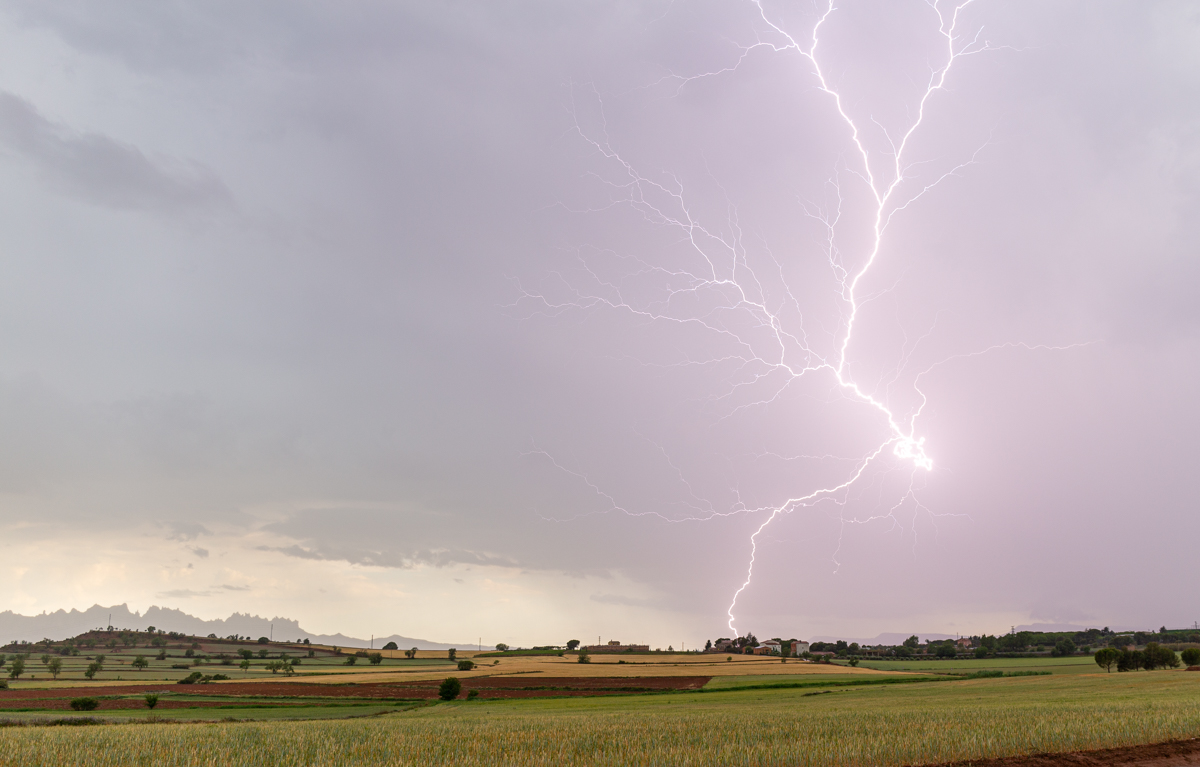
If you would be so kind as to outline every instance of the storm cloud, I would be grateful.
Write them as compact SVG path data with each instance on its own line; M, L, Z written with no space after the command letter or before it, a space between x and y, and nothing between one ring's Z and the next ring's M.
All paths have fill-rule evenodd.
M666 190L681 189L704 226L733 236L770 302L796 301L814 345L835 337L843 316L815 212L845 201L847 264L864 252L853 218L863 196L846 130L795 53L742 49L766 35L749 2L543 3L41 3L0 1L0 585L16 613L119 603L176 607L207 618L236 611L289 616L314 631L535 643L621 633L676 647L724 634L729 599L745 578L752 534L772 506L846 474L879 424L817 376L779 387L743 364L731 339L620 308L667 306L690 240L634 204L606 147ZM766 636L999 631L1030 621L1154 628L1197 620L1171 589L1200 531L1189 475L1197 459L1200 142L1200 15L1188 2L979 2L965 20L995 49L965 58L933 100L915 147L914 183L962 166L897 218L869 284L851 370L872 392L906 410L918 401L910 376L924 369L921 431L935 466L917 477L916 504L888 512L908 474L889 473L840 500L783 515L759 539L754 580L739 602L739 627ZM904 122L938 52L926 2L846 1L823 42L828 67L856 118L890 129ZM767 5L802 38L813 22L811 3Z

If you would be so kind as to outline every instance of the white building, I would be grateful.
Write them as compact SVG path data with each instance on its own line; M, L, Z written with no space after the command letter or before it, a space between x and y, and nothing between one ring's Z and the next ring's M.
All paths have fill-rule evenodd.
M792 641L792 654L798 657L809 651L810 643L803 641Z

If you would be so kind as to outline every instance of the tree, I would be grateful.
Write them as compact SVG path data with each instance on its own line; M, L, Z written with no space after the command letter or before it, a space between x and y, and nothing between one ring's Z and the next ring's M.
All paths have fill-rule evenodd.
M913 650L917 649L920 643L919 639L916 635L912 635L903 642L903 646Z
M149 664L145 657L141 655L137 655L131 664L133 668L140 670L144 670Z
M246 649L239 649L238 654L244 659L248 660L254 657L253 651Z
M167 660L167 655L165 650L160 650L160 652L155 656L156 660L163 661Z
M580 663L590 663L590 658L588 652L586 648L581 648L578 655L577 662Z
M25 667L24 659L19 656L14 658L9 670L9 677L13 679L17 679L23 674Z
M1126 650L1120 651L1121 655L1117 663L1117 667L1119 672L1133 671L1143 667L1144 657L1141 651L1133 651Z
M448 659L452 661L456 661L456 652L457 652L455 648L450 648L448 651Z
M986 658L989 652L987 648L982 646L974 649L974 654L976 658L981 659Z
M935 656L942 658L952 658L956 657L956 650L953 642L948 640L940 644L935 651Z
M1122 655L1122 651L1111 648L1105 648L1095 652L1094 659L1098 666L1111 673L1112 667L1118 663Z
M152 625L147 628L147 633L153 635L156 631L156 627Z
M457 660L457 666L458 670L463 671L469 671L473 669L475 665L473 661L468 659Z
M1200 649L1194 648L1184 649L1181 655L1183 663L1190 667L1200 665Z
M248 671L251 665L249 658L244 658L238 666L244 671Z
M267 644L270 642L269 638L264 636L265 637L259 637L257 641L260 644Z
M1050 654L1055 657L1061 657L1074 655L1077 649L1075 644L1070 638L1064 638L1057 641Z
M1143 667L1147 670L1152 670L1156 668L1171 668L1178 667L1180 661L1174 651L1155 642L1149 642L1142 654L1143 656Z
M456 677L449 677L443 681L439 687L439 698L444 701L449 701L454 699L461 693L461 683Z
M51 659L52 656L48 654L43 654L40 659L43 665L47 665Z
M580 644L580 640L572 639L568 641L566 646L568 651L573 651L578 648Z
M381 648L384 650L389 650L393 651L398 650L398 646L396 642L392 641L387 643Z
M712 646L712 641L707 639L705 647L705 651L707 651L711 650Z
M504 643L499 643L495 645L495 649L500 652L504 652L508 650L509 646Z
M358 658L354 654L346 657L344 665L352 666L356 664Z
M101 664L94 662L89 664L84 672L85 677L91 680L102 668Z
M283 663L279 661L271 661L265 665L266 667L273 675L283 668ZM353 655L350 660L354 660Z
M369 660L372 665L378 665L382 663L383 657L381 653L373 653L369 655Z
M154 709L158 702L159 698L157 694L150 693L144 696L145 705L150 709Z
M52 674L52 677L56 679L62 668L62 662L61 658L55 658L50 660L47 666L48 671Z
M267 649L261 649L257 652L260 659L266 659L269 653Z
M414 647L409 650L405 651L405 657L410 659L415 658L417 651L418 651L416 647Z

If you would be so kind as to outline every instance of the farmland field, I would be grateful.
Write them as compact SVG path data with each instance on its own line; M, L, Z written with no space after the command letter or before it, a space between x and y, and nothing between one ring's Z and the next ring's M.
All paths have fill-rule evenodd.
M816 686L767 689L720 689L737 678L717 677L702 690L604 697L567 697L413 702L392 706L358 700L358 707L338 707L317 699L291 710L223 709L211 713L248 721L201 724L160 723L78 727L11 727L0 729L0 766L63 763L90 765L314 764L695 765L909 765L1040 752L1113 747L1200 736L1200 673L1181 671L1114 673L1101 672L887 684L900 676L834 666L830 675L765 676L767 682L815 682ZM361 716L331 721L252 721L300 714L308 716ZM764 682L764 676L751 674L740 680L749 686ZM212 684L202 698L212 701L221 684ZM184 717L182 709L167 710L163 718ZM873 683L856 686L835 686L854 679Z

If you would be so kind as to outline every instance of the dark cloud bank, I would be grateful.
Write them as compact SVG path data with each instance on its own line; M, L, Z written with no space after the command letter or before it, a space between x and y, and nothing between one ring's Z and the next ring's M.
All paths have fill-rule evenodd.
M614 202L613 169L581 135L603 136L647 176L686 183L705 222L741 231L753 258L778 260L814 310L810 330L827 334L838 322L819 233L801 203L826 200L831 176L853 190L845 137L795 55L751 55L738 71L686 85L670 77L727 67L757 32L747 3L245 4L4 2L0 13L10 40L49 40L89 72L89 92L69 72L0 78L0 485L3 525L37 524L49 541L83 530L103 543L148 520L161 525L164 562L184 540L209 556L211 534L258 533L252 556L355 564L367 571L496 565L550 579L623 576L660 596L595 593L593 601L641 610L668 603L695 632L720 634L729 597L742 580L758 515L716 516L704 523L671 521L773 503L846 470L833 456L856 455L871 425L827 388L789 389L766 405L739 409L727 394L736 377L707 337L601 306L532 311L523 290L575 300L679 250L679 235ZM1200 19L1186 2L978 3L970 20L1003 50L968 58L933 103L919 153L935 168L980 154L898 223L877 274L856 369L884 397L905 340L929 334L912 359L917 366L1011 341L1056 346L1092 342L1066 351L1004 350L943 365L927 379L923 428L937 468L921 480L921 508L868 524L844 524L841 507L822 506L781 519L760 542L755 584L740 603L741 625L762 633L912 630L1002 631L1011 622L1190 625L1195 611L1177 592L1200 530L1190 478L1197 459L1197 199L1200 164ZM830 34L829 60L858 115L903 119L907 89L927 71L924 7L851 1ZM888 509L885 480L849 499L859 519ZM779 11L801 29L806 7Z

